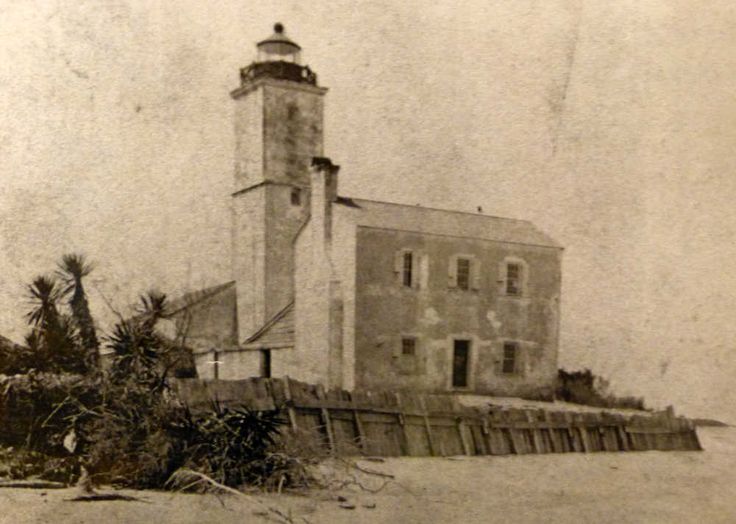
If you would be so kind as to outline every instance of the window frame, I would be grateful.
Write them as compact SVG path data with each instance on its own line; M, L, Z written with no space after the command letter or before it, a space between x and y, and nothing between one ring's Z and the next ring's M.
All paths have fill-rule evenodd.
M302 189L297 187L292 187L290 195L290 202L293 207L302 207Z
M520 374L520 362L521 346L517 341L505 340L502 344L502 352L500 366L500 374L506 376L514 376ZM513 358L509 360L507 350L509 349L513 350ZM512 369L507 371L507 362L512 362Z
M518 262L507 262L505 268L506 272L505 293L510 296L519 296L522 294L523 268ZM511 270L513 267L515 276L511 275L512 271Z
M473 277L472 272L472 261L470 258L463 256L458 256L455 261L455 283L457 288L461 290L466 291L471 289L471 282ZM463 278L461 280L461 274Z
M405 333L399 336L393 354L394 365L397 373L403 375L417 376L425 374L425 360L422 350L420 337L415 334ZM413 348L413 353L404 353L405 349L405 342L411 341Z
M428 261L425 254L413 248L400 248L394 252L394 265L393 270L396 285L405 290L418 290L427 285L425 274L428 270ZM407 286L407 269L409 277L409 283ZM410 259L410 267L407 267L407 261Z
M417 340L415 336L410 336L402 335L401 340L401 351L400 353L401 357L417 357ZM410 346L411 352L406 352L407 346Z
M499 276L498 280L499 286L499 295L514 298L522 298L528 296L529 266L527 262L522 258L517 256L507 256L499 263ZM509 277L509 267L515 267L517 274L515 277ZM514 282L516 286L515 292L509 292L509 283Z
M448 265L448 287L462 291L478 291L481 287L481 262L478 256L472 254L458 253L450 257ZM467 286L461 286L462 280L460 274L461 261L467 261Z
M415 282L416 275L414 274L415 256L413 251L409 250L404 250L402 253L401 283L403 287L410 288L416 287ZM408 261L408 267L406 266Z

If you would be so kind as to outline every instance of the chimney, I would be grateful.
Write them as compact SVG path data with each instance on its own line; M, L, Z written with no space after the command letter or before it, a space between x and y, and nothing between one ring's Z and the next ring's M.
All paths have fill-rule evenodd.
M332 164L330 158L320 157L313 157L310 169L310 181L311 195L310 199L311 207L311 220L315 221L315 225L324 232L324 239L331 239L331 205L337 198L337 180L340 167Z

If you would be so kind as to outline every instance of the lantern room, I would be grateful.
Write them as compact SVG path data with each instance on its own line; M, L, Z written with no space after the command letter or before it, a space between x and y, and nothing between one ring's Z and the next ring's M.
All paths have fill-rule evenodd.
M257 43L257 60L250 65L240 70L241 86L245 87L258 79L267 78L317 85L317 76L308 66L301 65L301 47L290 39L285 33L284 26L278 22L274 26L274 33L269 37Z
M257 62L267 62L284 61L299 64L301 60L301 47L286 36L284 30L284 26L280 23L274 24L274 32L271 36L257 44L258 55Z

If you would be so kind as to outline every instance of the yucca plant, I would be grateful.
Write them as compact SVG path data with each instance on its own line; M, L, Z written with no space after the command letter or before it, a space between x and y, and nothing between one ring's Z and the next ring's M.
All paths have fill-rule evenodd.
M49 276L38 276L28 287L28 295L33 307L27 314L28 321L31 326L32 332L25 338L31 353L27 366L42 370L61 372L84 373L89 369L79 342L78 332L72 319L68 315L58 312L58 302L63 295L63 291L56 280Z
M80 254L65 254L62 258L57 273L61 278L65 287L61 290L64 296L70 296L68 303L83 346L85 350L89 369L96 369L99 365L99 343L96 332L94 321L92 317L83 283L83 279L91 273L93 266Z

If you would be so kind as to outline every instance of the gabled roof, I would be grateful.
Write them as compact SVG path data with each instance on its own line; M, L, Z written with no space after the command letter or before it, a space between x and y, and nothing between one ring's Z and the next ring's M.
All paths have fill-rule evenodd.
M294 346L294 303L293 301L266 322L263 327L246 340L242 347L249 349L275 349Z
M356 216L357 224L361 226L442 235L457 236L512 243L549 247L561 249L560 245L528 221L485 215L481 213L471 213L352 198L338 197L336 204L358 209Z
M173 316L185 309L192 307L229 289L235 286L235 281L231 281L226 283L187 293L169 302L167 309L167 316Z

